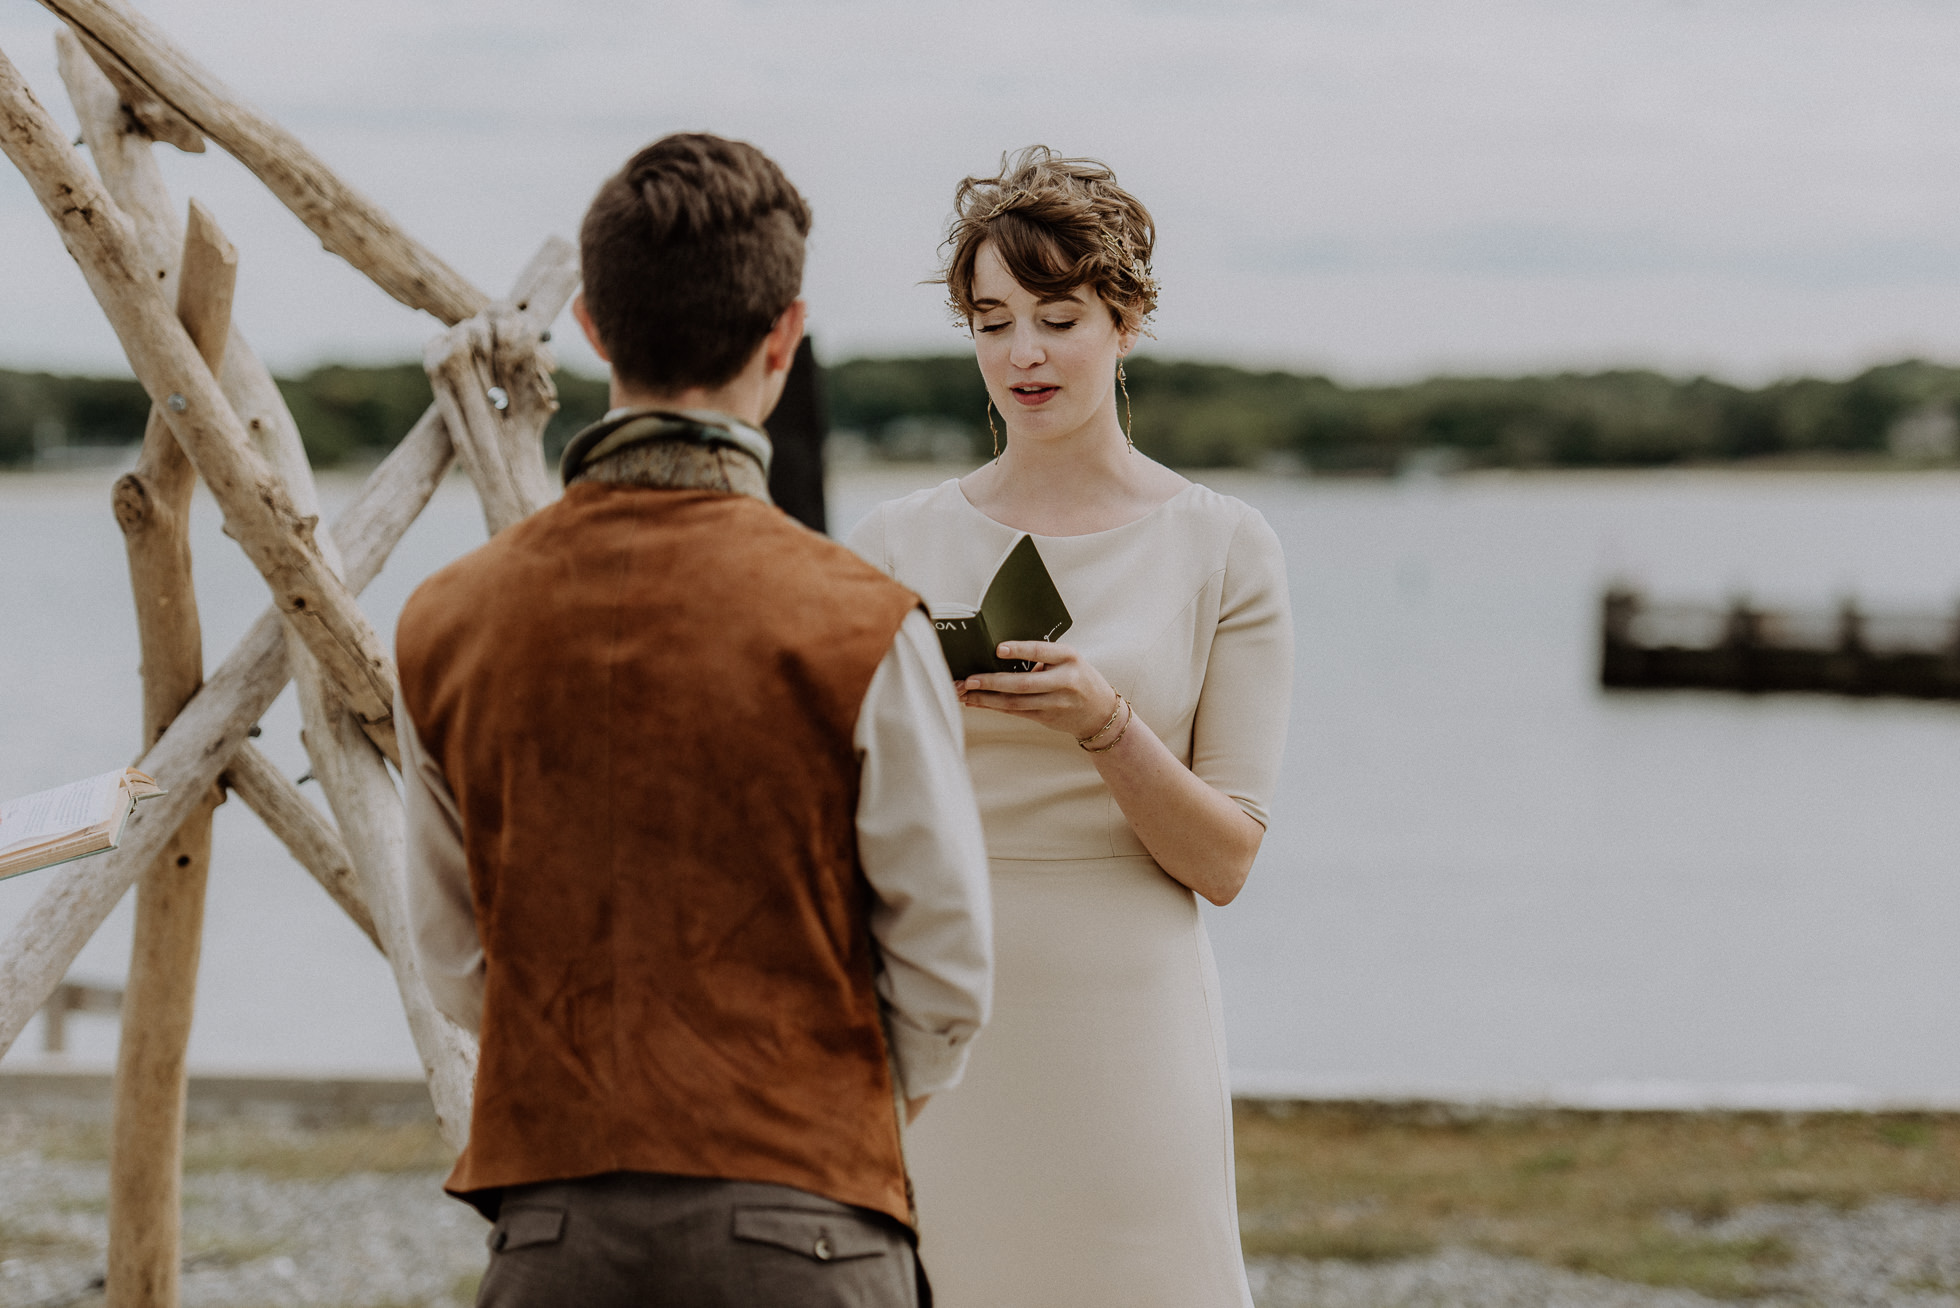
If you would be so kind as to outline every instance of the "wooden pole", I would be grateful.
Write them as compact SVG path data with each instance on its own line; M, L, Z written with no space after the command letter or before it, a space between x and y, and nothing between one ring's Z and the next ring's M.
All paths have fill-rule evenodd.
M289 678L281 616L269 608L139 765L173 792L140 806L132 816L120 850L55 871L51 883L0 946L0 1056L9 1049L61 981L86 941L189 813L196 795L215 781ZM432 496L454 459L453 442L433 405L367 480L360 494L335 523L331 534L342 553L345 582L357 594L380 572L386 558ZM542 327L556 318L577 285L576 255L567 241L553 236L520 274L511 300Z
M127 76L235 157L318 236L326 249L348 261L394 298L452 324L480 312L490 299L441 259L410 237L385 211L344 183L295 136L240 102L219 80L172 44L149 19L116 0L41 0L43 5L119 63Z
M151 119L130 97L130 78L112 79L120 65L98 47L91 53L73 30L63 27L55 35L59 68L98 171L107 189L136 225L145 255L163 286L174 286L179 272L175 246L182 244L169 194L154 154ZM344 843L332 826L256 748L248 745L236 755L226 779L373 943L379 941ZM222 389L244 422L256 448L283 480L303 517L318 514L318 502L298 429L274 380L240 331L233 325L218 374ZM319 541L323 553L338 569L339 557L330 532ZM318 676L309 659L306 675Z
M221 507L229 530L267 581L282 612L377 746L398 763L392 720L395 679L392 660L350 593L326 562L312 537L316 520L297 512L284 487L258 453L194 345L146 273L133 228L4 56L0 54L0 145L28 180L116 331L133 369Z
M134 125L152 140L164 142L190 153L203 153L206 145L204 137L193 124L160 98L117 57L88 34L72 29L64 29L112 84Z
M436 1010L411 942L405 899L406 833L403 806L385 764L361 734L356 721L317 682L300 684L306 748L361 879L363 897L373 917L382 948L391 966L444 1140L459 1152L467 1141L476 1058L476 1040Z
M381 759L353 728L353 721L320 680L301 673L299 689L307 750L362 881L363 892L394 973L412 1035L421 1056L444 1139L459 1151L466 1144L474 1077L475 1040L436 1010L412 946L407 918L405 817L399 795ZM542 507L551 497L538 442L556 404L550 355L541 345L543 326L512 304L493 305L442 335L430 346L430 372L437 403L460 459L471 474L492 533ZM492 404L493 386L503 403Z
M175 233L172 206L153 151L153 136L130 93L134 83L120 63L97 46L85 49L85 38L64 27L55 34L60 71L105 185L144 237L145 250ZM233 764L249 792L247 800L316 879L372 940L379 940L339 833L250 747ZM234 328L219 376L222 389L245 423L255 448L281 480L301 517L318 516L318 496L298 429L269 372ZM291 664L302 683L319 678L320 670L293 634L288 632ZM330 533L316 541L328 564L339 571L341 560ZM153 258L160 280L176 277L175 260L164 263Z
M276 609L268 609L138 765L171 792L141 805L130 815L119 850L54 871L50 884L0 946L0 1054L4 1054L60 982L82 948L116 904L193 811L290 678L284 624ZM386 557L436 489L454 456L440 420L425 420L371 476L360 497L343 513L334 533L347 560L349 582L357 592L379 572Z
M116 1071L110 1184L107 1301L111 1308L174 1308L179 1298L182 1144L187 1083L185 1059L193 1012L211 842L211 814L222 793L213 788L138 881L135 927ZM145 747L157 741L203 682L202 640L191 570L189 519L196 474L159 413L152 413L136 469L116 483L113 503L126 540L141 645ZM178 284L178 315L209 366L218 367L228 337L237 255L204 208L192 202Z
M382 945L361 890L359 876L340 834L257 747L247 744L234 755L223 780L267 826L379 950Z
M508 306L496 306L432 339L425 351L425 364L437 405L456 445L458 458L476 488L492 536L546 505L553 497L540 448L541 434L557 406L550 353L540 344L540 333L522 313Z
M141 114L125 100L73 31L61 27L55 36L59 69L98 173L110 194L136 226L147 269L154 272L167 297L174 295L178 252L184 237L153 151L154 140ZM285 480L301 517L316 516L318 503L298 496L307 470L300 434L282 395L269 372L243 334L233 326L218 375L219 384L259 453Z
M103 73L75 34L64 27L55 32L57 67L101 180L135 225L146 268L166 298L174 302L183 234L174 206L153 155L154 138L126 106L117 89Z

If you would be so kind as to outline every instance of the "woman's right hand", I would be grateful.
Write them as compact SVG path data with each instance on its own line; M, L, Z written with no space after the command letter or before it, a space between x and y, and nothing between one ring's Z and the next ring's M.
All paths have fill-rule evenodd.
M1037 665L1030 673L979 673L956 685L963 704L1023 716L1080 740L1100 731L1116 712L1118 696L1101 673L1071 646L1050 642L1012 641L999 644L997 652L1001 658L1029 661Z

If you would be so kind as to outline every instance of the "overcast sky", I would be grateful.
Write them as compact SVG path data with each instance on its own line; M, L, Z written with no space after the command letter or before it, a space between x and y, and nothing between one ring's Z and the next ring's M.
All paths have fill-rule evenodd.
M331 4L143 0L174 39L481 286L499 293L546 233L571 234L596 184L638 146L672 129L707 129L755 141L781 162L816 210L807 292L824 356L961 349L927 277L955 182L1030 141L1104 158L1157 215L1163 300L1154 352L1326 370L1347 378L1638 364L1756 379L1797 371L1837 374L1907 354L1960 357L1960 6L1933 0L1394 0L1295 4L1188 0L750 0L415 0L336 0ZM333 258L228 157L161 151L176 195L204 199L242 251L239 321L275 367L417 357L434 321L400 307ZM0 160L0 367L118 368L118 347L24 183ZM73 123L52 64L52 18L31 0L0 0L0 45L64 123ZM561 327L562 359L594 367Z

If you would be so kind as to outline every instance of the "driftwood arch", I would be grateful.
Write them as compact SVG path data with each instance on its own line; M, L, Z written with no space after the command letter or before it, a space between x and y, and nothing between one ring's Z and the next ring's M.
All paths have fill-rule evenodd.
M116 483L113 510L125 537L141 638L145 750L138 764L170 792L136 811L118 851L59 870L0 949L0 1053L7 1051L55 990L80 950L131 886L138 886L137 919L118 1060L111 1178L108 1301L114 1305L176 1305L185 1070L214 808L228 788L257 813L381 951L392 968L446 1142L460 1149L466 1134L476 1052L473 1038L435 1011L408 947L402 899L405 820L387 762L398 760L392 716L396 671L356 600L456 461L469 473L493 534L550 499L539 441L556 403L544 333L577 286L575 251L562 238L548 238L503 301L476 288L326 167L299 140L247 107L122 0L41 0L66 25L56 33L62 80L81 124L92 170L0 51L0 147L26 178L84 275L153 404L137 469ZM395 298L442 321L424 359L437 399L326 531L298 430L270 376L229 318L238 258L213 217L193 200L182 223L152 155L155 143L201 152L209 140L242 162L333 251ZM185 527L196 480L210 488L231 534L265 578L274 602L207 680ZM249 741L250 730L290 679L299 683L305 747L334 817L328 822Z

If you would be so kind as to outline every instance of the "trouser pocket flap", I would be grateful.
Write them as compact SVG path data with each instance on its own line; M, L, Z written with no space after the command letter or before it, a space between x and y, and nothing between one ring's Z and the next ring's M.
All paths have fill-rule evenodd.
M869 1222L840 1213L785 1208L739 1207L733 1213L733 1234L736 1239L775 1246L823 1262L885 1255L890 1249L892 1237Z
M557 1242L562 1237L566 1214L564 1208L516 1204L505 1204L487 1242L491 1250L501 1252Z

